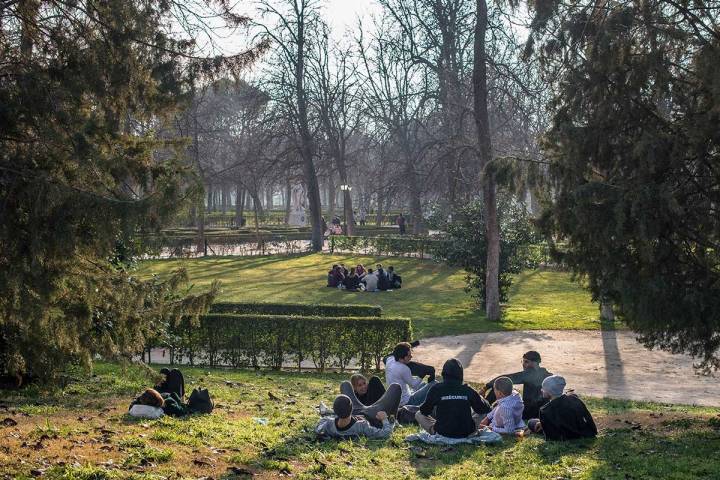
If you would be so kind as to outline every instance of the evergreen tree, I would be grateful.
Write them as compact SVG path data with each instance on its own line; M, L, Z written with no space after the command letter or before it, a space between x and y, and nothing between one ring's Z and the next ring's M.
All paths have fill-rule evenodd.
M239 67L255 56L255 50L230 58L196 59L193 42L166 34L175 3L128 0L92 1L22 0L0 3L0 374L27 375L49 378L70 362L88 364L95 355L128 358L141 350L146 337L156 335L167 322L205 310L217 288L196 296L181 288L186 276L180 271L165 279L140 280L131 275L127 259L142 252L133 239L138 232L158 228L200 190L185 164L181 139L160 139L153 131L186 95L192 78L232 66ZM227 12L226 1L212 2L235 25L246 20Z
M545 228L567 244L562 259L578 273L586 275L595 300L613 302L617 312L631 328L640 333L647 346L696 355L704 368L719 367L718 350L720 343L720 133L720 6L719 2L658 0L624 1L607 2L538 2L533 41L541 43L537 51L556 90L553 124L546 138L545 151L552 161L555 181L554 203L543 219Z

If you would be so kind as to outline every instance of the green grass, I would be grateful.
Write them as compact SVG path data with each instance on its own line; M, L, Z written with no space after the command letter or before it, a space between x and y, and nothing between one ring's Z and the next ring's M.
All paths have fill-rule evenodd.
M212 257L188 260L157 260L143 263L138 271L140 275L165 274L182 266L187 268L192 283L199 289L217 279L223 283L219 301L248 301L316 303L351 303L376 304L383 307L385 315L404 316L412 319L417 338L488 331L534 329L600 329L597 306L591 303L589 294L566 273L553 271L530 271L517 276L511 291L509 304L505 308L505 318L500 322L489 322L476 307L470 295L465 292L465 271L430 261L406 258L384 258L314 254L292 257L275 256L261 257ZM348 266L360 263L373 267L377 262L386 266L393 265L403 278L403 289L391 292L369 293L346 292L325 287L327 271L334 263L344 263Z
M241 472L253 472L256 478L277 478L289 475L301 479L411 479L418 478L449 479L664 479L718 478L720 470L720 409L701 408L599 399L585 399L601 430L598 439L554 444L535 436L523 439L506 438L501 445L483 447L467 446L448 448L408 445L403 439L416 428L402 427L388 441L317 442L312 430L318 418L314 407L321 401L330 402L342 377L331 374L185 369L188 386L206 385L214 395L217 406L212 415L179 419L166 417L155 421L129 419L125 414L131 397L151 382L139 367L121 371L116 365L98 364L93 377L76 375L74 384L81 384L89 394L70 393L80 389L51 390L31 389L21 392L0 392L7 409L2 416L17 420L16 427L0 427L0 471L8 478L31 478L33 470L52 480L195 478L210 477L217 479L246 478ZM52 407L47 415L20 413L35 404ZM51 433L38 440L38 429ZM271 400L267 392L272 392L279 400Z

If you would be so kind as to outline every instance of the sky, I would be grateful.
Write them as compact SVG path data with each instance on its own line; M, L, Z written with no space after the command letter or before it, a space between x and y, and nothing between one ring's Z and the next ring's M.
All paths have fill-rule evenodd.
M322 2L325 6L324 17L332 27L333 35L337 38L341 38L348 28L353 29L356 23L356 18L359 16L367 18L370 14L379 12L380 8L374 0L325 0Z

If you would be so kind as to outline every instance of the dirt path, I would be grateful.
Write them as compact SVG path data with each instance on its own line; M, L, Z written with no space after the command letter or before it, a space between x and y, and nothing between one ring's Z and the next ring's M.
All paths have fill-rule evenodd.
M454 357L459 359L465 367L465 380L481 382L487 381L499 374L519 371L522 353L528 350L537 350L542 354L544 368L565 377L569 388L573 388L580 394L611 398L709 406L720 406L720 378L697 375L692 367L693 362L691 357L644 349L631 332L623 331L511 331L428 338L414 352L414 357L419 361L435 366L439 372L445 360Z

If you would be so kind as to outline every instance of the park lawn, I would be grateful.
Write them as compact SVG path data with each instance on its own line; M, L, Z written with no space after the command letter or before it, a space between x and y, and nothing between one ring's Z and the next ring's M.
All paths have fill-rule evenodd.
M720 468L720 409L687 407L600 399L585 399L601 431L597 439L552 444L536 436L504 439L502 444L490 446L431 447L404 443L405 436L416 431L416 427L399 427L388 441L316 441L313 428L318 419L315 407L321 400L329 405L342 377L334 374L185 369L187 387L208 386L217 404L213 414L180 419L167 417L154 421L131 419L126 414L130 399L153 380L142 367L131 367L124 371L114 364L100 363L92 376L76 372L63 389L46 390L32 386L21 392L1 390L0 425L0 470L5 478L34 478L75 480L189 478L258 478L409 479L416 478L459 479L669 479L716 478Z
M213 280L220 280L222 289L219 301L243 301L321 303L345 303L381 305L385 316L402 316L410 318L417 338L503 330L544 329L599 329L600 325L597 306L591 302L589 294L566 273L549 270L528 271L517 276L510 293L509 303L504 308L504 319L500 322L491 322L486 320L482 311L478 310L470 294L465 292L464 270L427 260L408 258L387 258L318 254L295 256L235 257L210 257L186 260L156 260L143 262L137 272L143 277L153 273L162 275L180 267L186 268L192 284L197 288L207 287ZM369 267L381 262L385 266L393 265L403 278L403 288L390 292L369 293L349 292L325 287L327 271L334 263L344 263L348 266L361 263Z

